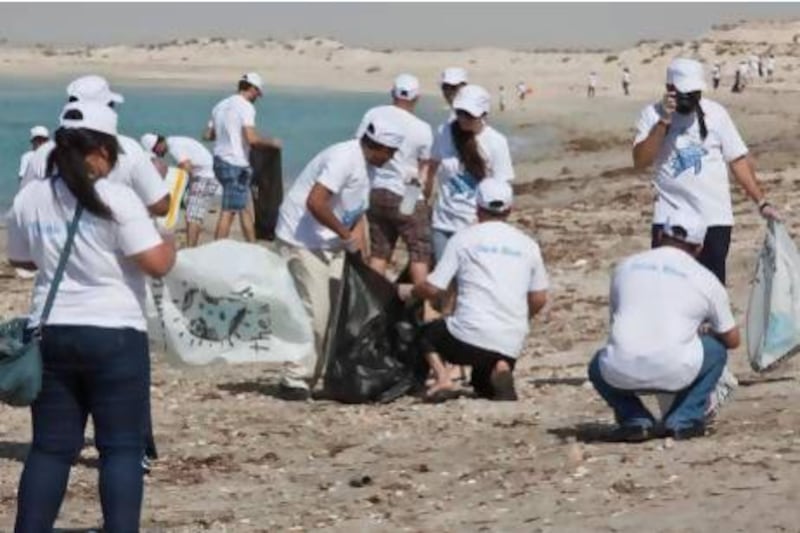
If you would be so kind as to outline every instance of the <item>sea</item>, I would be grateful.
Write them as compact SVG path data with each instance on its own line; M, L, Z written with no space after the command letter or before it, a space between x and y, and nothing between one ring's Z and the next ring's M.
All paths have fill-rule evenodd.
M265 96L257 102L257 126L260 133L282 139L284 148L283 159L284 187L288 186L311 158L325 147L352 137L365 111L371 107L388 103L389 93L346 92L300 88L276 87L267 89ZM33 125L43 125L52 130L56 127L59 113L66 100L65 88L69 79L28 80L24 79L0 80L0 213L4 213L11 204L18 187L19 158L29 148L28 133ZM118 107L121 133L137 139L145 132L156 132L166 135L184 135L200 139L215 103L233 92L224 88L188 88L114 84L114 90L124 95L126 101ZM527 129L524 137L509 136L513 154L537 155L548 148L547 132ZM435 127L447 117L447 110L439 97L422 97L417 110L418 115ZM492 124L505 133L502 123Z

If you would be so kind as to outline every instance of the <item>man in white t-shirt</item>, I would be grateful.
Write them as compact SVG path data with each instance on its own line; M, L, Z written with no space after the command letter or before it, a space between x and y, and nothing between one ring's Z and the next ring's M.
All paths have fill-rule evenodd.
M372 108L366 112L356 132L356 138L361 138L369 124L378 119L392 123L403 132L404 141L390 161L381 167L375 169L371 184L369 208L367 212L370 242L370 267L384 275L399 237L404 241L409 254L411 279L416 283L424 280L428 275L431 252L430 223L429 211L422 194L421 182L426 179L433 140L431 126L416 116L414 112L419 98L420 86L417 78L408 74L401 74L396 78L391 92L392 104ZM407 208L405 213L401 213L401 203Z
M216 194L219 185L215 177L213 169L213 156L200 142L192 138L183 136L172 136L166 137L153 133L146 133L141 138L141 144L146 151L153 154L159 158L163 158L168 154L177 163L178 167L187 172L190 178L186 198L185 216L187 227L187 247L195 247L198 243L210 202Z
M640 115L633 150L634 167L643 170L651 165L655 167L653 184L657 193L652 225L653 245L657 242L668 212L675 209L690 208L700 213L708 229L703 248L698 260L716 275L724 285L726 277L726 261L730 244L733 216L729 179L729 170L747 195L753 200L762 216L769 219L779 219L778 211L768 203L759 185L745 144L725 108L716 102L703 97L702 92L706 88L702 65L695 60L679 58L674 60L667 69L666 92L661 102L647 106Z
M315 350L304 360L286 365L281 379L281 395L284 399L303 401L310 398L312 389L325 369L324 355L330 310L338 293L337 286L342 274L344 253L363 253L365 249L365 214L369 206L370 180L375 170L388 162L403 143L403 131L393 123L377 118L366 126L362 137L330 146L314 157L296 179L280 207L276 232L278 252L286 259L297 289L311 320L315 339Z
M713 89L716 91L719 87L721 80L721 66L719 63L715 63L712 68L712 75Z
M766 73L768 81L772 81L773 76L775 69L775 59L773 54L770 54L766 61Z
M257 146L280 148L282 143L278 138L263 137L258 134L255 127L256 111L254 104L263 94L263 82L260 75L252 71L242 76L238 83L237 93L226 98L215 105L203 139L215 142L213 150L214 159L213 164L215 174L223 189L222 206L215 233L215 239L228 238L234 218L238 215L243 235L248 242L255 242L254 214L250 208L252 171L250 164L250 148Z
M430 300L439 298L455 279L457 288L456 308L451 316L429 323L423 331L421 341L426 360L434 372L436 383L427 390L427 398L432 401L444 400L451 395L454 387L449 370L444 366L442 359L456 365L472 366L472 384L478 396L500 401L517 399L513 378L513 370L529 330L529 321L546 303L549 282L540 251L535 241L506 222L511 210L513 197L511 185L507 181L490 178L481 181L477 189L477 223L456 233L447 244L443 255L426 282L414 286L402 284L397 291L403 300L413 295Z
M468 78L467 71L460 67L447 67L442 73L440 87L444 98L448 107L452 107L453 101L460 88L468 84ZM455 118L452 115L450 119Z
M704 435L706 427L705 416L709 397L716 387L727 361L727 349L734 349L740 344L740 335L733 317L725 288L713 274L694 259L702 250L706 228L701 216L687 207L668 215L658 248L630 256L618 265L613 275L610 293L611 321L608 345L596 354L589 367L589 378L599 393L614 410L618 427L612 434L612 440L641 441L656 436L655 419L636 394L643 392L674 392L676 397L663 422L667 435L677 439L686 439ZM706 321L710 327L709 333L701 335L699 331Z
M589 75L588 79L587 98L591 98L595 97L596 93L597 81L598 81L596 72L592 71Z
M46 127L42 126L34 126L30 131L29 141L31 146L31 149L27 151L21 156L18 174L18 180L21 184L31 158L36 150L42 145L49 141L49 133Z
M628 67L624 67L622 75L622 86L625 97L630 95L631 74Z
M170 206L170 195L163 179L137 141L118 133L117 138L121 148L117 163L107 177L111 181L121 183L131 188L148 208L152 216L163 216L167 214ZM104 78L94 75L88 75L73 80L67 87L68 101L98 102L113 108L124 101L122 95L111 91L108 83ZM46 178L47 172L47 159L56 144L51 140L41 145L31 157L22 181L21 188L33 180Z

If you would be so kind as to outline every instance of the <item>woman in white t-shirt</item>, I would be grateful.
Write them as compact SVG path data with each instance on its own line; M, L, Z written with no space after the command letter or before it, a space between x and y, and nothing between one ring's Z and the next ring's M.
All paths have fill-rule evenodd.
M67 485L70 468L83 447L85 423L90 414L93 420L96 446L100 455L100 494L106 531L138 531L143 490L143 457L149 389L149 349L144 311L145 275L163 276L171 269L175 258L174 242L162 240L141 200L129 187L103 179L115 165L119 151L116 113L106 105L77 101L66 106L48 163L48 179L30 182L15 199L8 231L8 257L13 266L40 271L34 288L29 327L41 332L41 349L44 368L42 390L32 406L33 440L19 484L16 531L50 531L54 525ZM41 324L45 301L67 238L68 225L79 216L73 244L46 324Z
M510 182L514 177L509 147L505 136L487 124L486 119L490 109L490 94L478 85L467 85L459 91L453 102L456 119L437 130L432 151L432 161L427 184L429 193L435 176L438 181L438 193L432 216L432 241L435 259L440 259L447 241L459 230L476 222L476 192L478 184L488 177Z
M654 210L652 231L653 247L657 245L668 213L677 209L688 208L700 213L708 229L702 251L698 257L699 262L714 273L724 285L726 277L726 264L733 223L733 215L729 179L729 170L747 195L757 204L760 214L767 219L779 219L778 211L767 202L756 178L747 148L731 118L723 106L702 96L702 92L706 87L702 65L694 60L679 58L671 63L667 70L666 91L662 102L650 105L643 110L637 124L637 131L633 149L634 166L639 170L654 164L653 184L657 193Z

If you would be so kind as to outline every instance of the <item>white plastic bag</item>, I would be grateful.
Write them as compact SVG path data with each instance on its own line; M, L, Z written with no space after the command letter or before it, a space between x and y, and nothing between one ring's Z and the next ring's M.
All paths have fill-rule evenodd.
M779 222L769 222L767 235L759 257L748 306L746 330L749 360L752 368L756 371L764 371L800 351L800 255L795 244L788 233L784 225Z
M174 269L165 277L151 282L148 298L148 322L151 340L164 350L168 362L176 364L201 365L219 361L232 363L296 361L306 357L314 347L310 321L283 258L260 246L223 239L200 247L180 250Z

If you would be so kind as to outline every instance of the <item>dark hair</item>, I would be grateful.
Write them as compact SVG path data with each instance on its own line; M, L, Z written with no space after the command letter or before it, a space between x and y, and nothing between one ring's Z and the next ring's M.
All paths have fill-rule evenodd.
M245 80L239 80L237 88L238 92L243 92L248 90L253 87L255 86Z
M701 140L705 140L708 134L707 126L705 120L705 114L700 103L700 95L698 91L696 107L695 109L698 122Z
M95 216L108 220L113 220L113 215L109 206L101 200L94 187L94 182L89 176L86 168L85 157L94 151L104 148L108 154L109 164L113 167L116 163L119 151L118 141L115 136L104 133L82 128L74 128L68 129L63 127L56 130L54 137L55 147L48 157L47 164L47 173L55 185L55 180L62 179L69 190L76 198L79 204ZM65 116L65 118L79 119L80 117ZM67 113L81 113L76 110L72 110Z
M480 151L475 134L471 132L463 130L459 125L458 121L454 120L451 124L451 132L454 144L460 160L468 172L479 181L485 178L487 174L487 164Z

